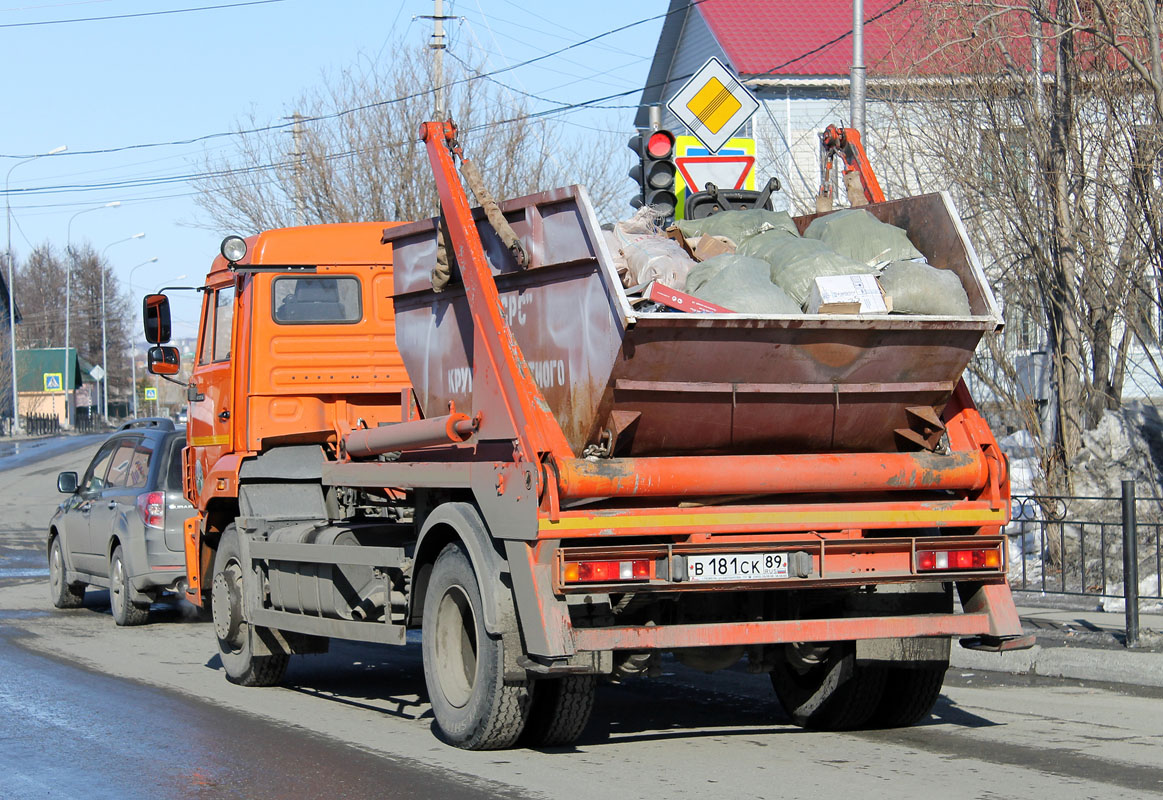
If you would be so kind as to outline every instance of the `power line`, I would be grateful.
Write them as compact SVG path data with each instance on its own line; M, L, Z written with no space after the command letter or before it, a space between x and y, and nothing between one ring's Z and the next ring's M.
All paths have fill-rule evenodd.
M159 16L250 6L287 2L287 0L248 0L250 1L207 6L168 10L82 18L75 18L0 24L0 28L18 28L91 22Z
M537 63L620 32L682 12L708 0L693 0L680 8L629 23L533 58L474 77L468 77L447 83L447 88L481 78L487 78ZM212 133L186 139L126 145L99 149L70 151L52 156L56 158L113 153L137 149L187 145L219 138L281 130L291 127L294 123L290 121L234 131ZM303 117L300 122L315 122L341 118L356 113L403 102L431 94L433 90L429 89L398 97L375 102L313 117ZM32 157L28 154L0 154L0 158L21 159ZM255 0L255 2L284 2L287 0Z

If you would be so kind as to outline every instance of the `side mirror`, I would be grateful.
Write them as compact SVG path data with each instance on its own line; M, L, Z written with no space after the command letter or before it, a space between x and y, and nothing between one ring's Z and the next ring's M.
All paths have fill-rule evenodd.
M146 341L152 344L162 344L168 342L171 337L171 321L168 297L163 294L151 294L144 297L143 304L144 333Z
M147 353L147 369L149 373L163 376L176 375L180 370L180 355L177 347L163 346L150 347Z
M70 471L58 473L57 484L58 492L66 494L72 494L76 492L78 485L78 477L76 472Z

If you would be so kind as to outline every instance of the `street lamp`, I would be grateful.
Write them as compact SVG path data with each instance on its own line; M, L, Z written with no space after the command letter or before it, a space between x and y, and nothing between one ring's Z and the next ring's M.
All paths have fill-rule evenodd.
M114 208L121 205L121 201L113 201L104 204L84 209L73 214L68 221L66 239L66 250L69 258L66 267L66 307L65 322L64 371L62 375L62 387L65 392L65 413L66 425L70 422L68 406L68 392L69 364L68 353L70 338L70 310L71 288L71 274L74 258L73 250L71 246L71 226L74 219L79 215L107 208Z
M11 214L9 185L11 173L16 167L41 157L55 155L67 150L67 146L61 145L43 154L39 154L19 161L7 170L5 189L7 232L6 257L8 261L9 272L8 287L8 296L12 397L13 419L12 434L18 433L19 429L18 398L16 363L15 329L14 278L14 262L11 245Z
M131 389L133 418L137 419L138 413L137 393L136 380L136 343L135 338L132 334L130 339L131 351ZM156 256L130 268L128 284L132 294L133 282L133 276L137 269L148 264L156 263L159 260Z
M108 425L108 382L106 318L105 283L106 270L102 263L106 253L112 246L122 243L145 237L145 233L141 232L109 244L102 250L97 262L97 266L101 276L101 316L102 338L102 361L103 417L104 421Z

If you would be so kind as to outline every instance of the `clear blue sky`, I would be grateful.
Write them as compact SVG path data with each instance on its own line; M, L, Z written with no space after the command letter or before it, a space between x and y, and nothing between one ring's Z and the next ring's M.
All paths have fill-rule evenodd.
M235 0L0 0L0 59L4 73L4 121L0 128L0 170L6 175L17 159L67 144L68 153L17 165L12 172L13 250L21 259L33 246L49 240L63 250L69 221L76 212L117 200L123 205L75 216L71 232L74 245L87 242L99 250L142 231L146 237L109 247L107 254L125 288L132 268L157 255L159 261L136 270L131 294L135 307L142 294L187 275L181 283L195 283L204 275L221 239L192 201L193 188L183 180L148 186L98 186L130 180L171 178L197 172L202 154L232 147L230 139L89 155L87 151L180 140L228 131L253 108L259 121L280 122L302 90L322 84L325 73L353 65L360 59L391 59L393 42L428 43L432 22L415 18L432 12L432 0L293 0L153 16L26 26L21 23L113 16L232 4ZM478 59L497 70L666 11L666 0L631 3L596 0L580 3L503 0L445 0L444 14L463 18L447 24L450 49L467 60ZM569 104L642 87L663 20L656 19L504 75L506 83ZM610 112L576 112L565 117L572 122L616 126L632 134L632 109ZM193 302L175 304L176 336L192 335L197 319ZM637 93L613 103L634 106ZM532 100L534 111L555 108Z

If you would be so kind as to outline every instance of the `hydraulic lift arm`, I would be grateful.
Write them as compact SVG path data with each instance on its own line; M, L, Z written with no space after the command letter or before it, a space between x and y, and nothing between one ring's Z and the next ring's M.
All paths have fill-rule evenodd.
M832 171L834 155L843 159L843 174L850 204L854 206L883 202L886 198L870 165L862 144L859 132L853 128L845 128L829 125L821 135L821 159L822 181L817 203L817 211L830 210L832 202Z

